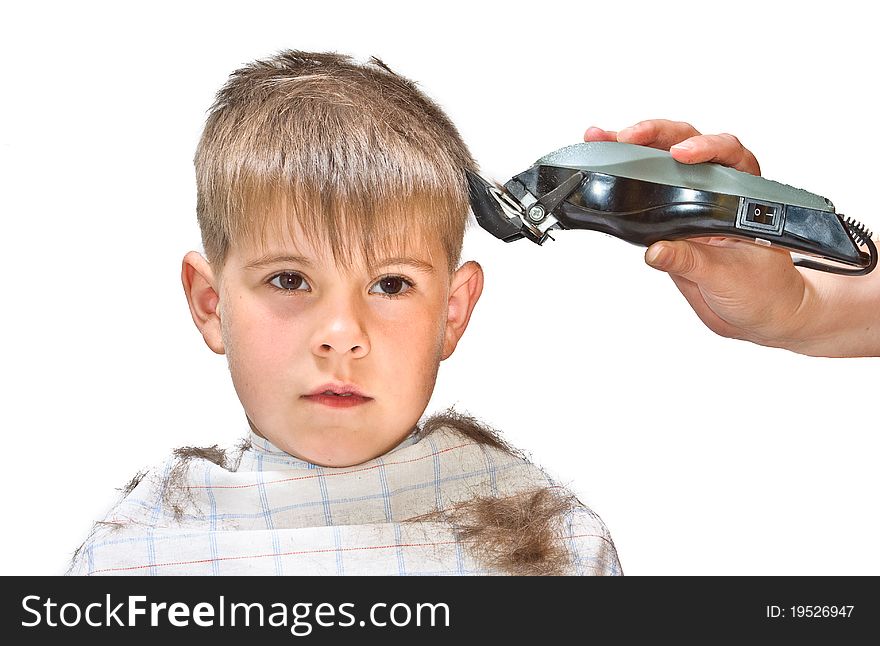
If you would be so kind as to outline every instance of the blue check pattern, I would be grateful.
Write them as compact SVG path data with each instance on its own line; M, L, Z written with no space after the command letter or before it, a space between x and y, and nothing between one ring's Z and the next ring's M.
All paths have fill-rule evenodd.
M479 496L501 497L541 486L558 486L525 458L477 443L446 427L423 437L411 436L385 455L353 467L335 468L318 466L289 455L254 433L234 468L224 468L204 459L191 459L170 497L164 488L176 462L172 459L152 471L99 522L78 552L68 574L87 575L240 575L482 575L501 574L479 563L446 522L409 520ZM615 547L602 520L587 507L578 506L562 519L562 537L572 557L571 575L622 575Z

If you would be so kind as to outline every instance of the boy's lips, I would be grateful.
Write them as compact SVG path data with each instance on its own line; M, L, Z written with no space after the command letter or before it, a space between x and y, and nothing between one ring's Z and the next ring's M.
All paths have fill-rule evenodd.
M354 385L340 382L331 382L318 386L305 396L313 396L325 394L344 395L357 396L363 398L369 399L371 398Z
M336 382L321 385L303 397L310 401L335 408L346 408L360 405L369 402L372 398L363 394L355 385Z

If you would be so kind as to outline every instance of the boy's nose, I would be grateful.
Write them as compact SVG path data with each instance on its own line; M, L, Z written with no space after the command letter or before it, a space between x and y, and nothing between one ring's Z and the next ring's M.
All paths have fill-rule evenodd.
M353 358L361 358L370 352L369 340L362 320L357 314L355 307L348 305L341 305L327 311L317 329L312 343L313 351L317 356L349 355Z

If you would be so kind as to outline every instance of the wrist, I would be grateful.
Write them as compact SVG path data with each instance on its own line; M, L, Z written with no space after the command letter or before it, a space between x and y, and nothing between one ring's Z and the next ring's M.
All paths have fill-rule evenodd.
M791 319L788 331L780 347L799 354L814 356L827 356L826 351L833 346L833 339L839 335L835 333L836 324L827 303L828 295L822 284L823 276L815 276L816 271L797 270L802 274L804 281L804 290L801 302Z
M804 293L801 304L792 318L792 327L781 347L800 354L827 357L880 356L880 271L875 271L866 276L845 276L809 270L799 270L804 277Z

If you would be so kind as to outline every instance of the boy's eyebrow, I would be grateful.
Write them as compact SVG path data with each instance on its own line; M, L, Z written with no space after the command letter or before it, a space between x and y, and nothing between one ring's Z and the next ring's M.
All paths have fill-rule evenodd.
M283 254L281 255L266 255L244 266L245 269L256 269L280 263L299 263L311 267L313 263L307 257L296 255ZM386 258L378 263L371 269L376 269L383 266L399 264L408 265L428 273L434 273L434 267L430 264L422 260L413 257L405 256Z
M434 267L430 264L422 260L416 258L405 256L399 257L387 258L377 263L374 269L388 265L408 265L428 273L433 273Z
M248 264L244 265L244 269L255 269L279 263L298 263L310 266L312 265L311 261L303 256L285 254L281 255L266 255Z

